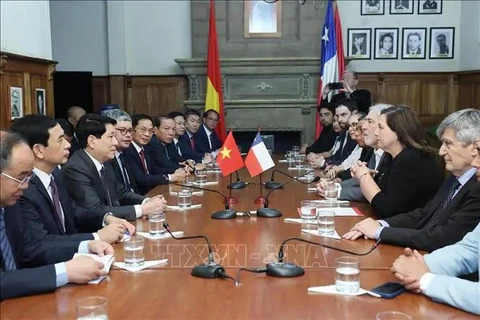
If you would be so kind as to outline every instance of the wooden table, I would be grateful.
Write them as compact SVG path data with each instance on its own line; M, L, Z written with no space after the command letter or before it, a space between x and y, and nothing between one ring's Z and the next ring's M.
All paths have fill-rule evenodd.
M178 241L170 238L161 240L146 240L145 252L147 260L160 259L170 259L166 266L149 269L133 274L124 270L112 269L108 279L97 285L68 285L59 289L55 293L9 300L1 302L1 319L73 319L75 315L75 300L86 296L101 295L109 298L109 319L375 319L376 313L389 310L403 311L415 319L450 318L475 319L473 315L436 303L421 295L406 293L392 300L379 299L368 296L349 297L332 295L308 294L307 287L334 284L334 259L345 254L317 246L292 241L285 251L285 261L294 262L305 268L305 275L297 278L274 278L261 274L241 273L241 285L237 287L231 281L216 279L199 279L190 275L192 266L206 260L207 250L202 239ZM185 236L202 234L209 237L217 260L234 278L239 267L264 267L267 262L274 260L282 241L293 236L320 242L337 247L360 252L367 251L374 243L368 240L351 241L328 239L301 233L302 225L283 222L285 217L298 217L297 208L301 200L317 198L316 194L307 192L307 186L294 181L283 189L274 191L270 198L270 207L280 209L285 216L275 219L239 217L232 220L212 220L209 215L223 207L221 195L205 192L202 196L193 196L193 203L201 203L203 208L186 211L167 211L167 220L173 230L184 231ZM389 270L394 259L402 253L403 248L382 244L369 255L361 258L361 288L370 289L388 281L396 281ZM245 189L232 191L239 203L233 206L238 211L249 211L257 208L253 201L259 194L259 186L251 185ZM336 217L336 229L341 236L362 217ZM149 195L162 193L170 203L176 205L175 191L178 186L157 186ZM219 184L206 186L227 193L228 180L217 174L209 174L209 180L219 180ZM123 261L123 244L115 244L115 256L117 261ZM136 223L138 231L148 231L148 222L139 219ZM368 205L354 203L367 216L372 215ZM255 182L245 171L240 173L245 180ZM278 175L277 181L287 181ZM267 172L264 179L270 176Z

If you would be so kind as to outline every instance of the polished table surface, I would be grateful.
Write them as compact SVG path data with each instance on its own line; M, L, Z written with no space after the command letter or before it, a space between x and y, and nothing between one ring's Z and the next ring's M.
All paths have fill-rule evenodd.
M97 285L68 285L59 289L54 293L3 301L0 306L1 319L73 319L75 315L75 300L86 296L101 295L109 298L109 319L328 319L374 319L378 312L392 310L405 312L415 319L468 319L474 316L456 309L436 303L421 295L406 293L392 300L374 298L368 295L353 297L313 294L307 292L308 287L334 284L336 258L345 254L334 250L293 241L286 248L284 261L297 263L305 269L305 275L297 278L277 278L242 271L240 278L241 286L235 286L232 281L216 279L200 279L190 275L192 267L206 259L207 251L204 241L200 239L179 241L169 238L158 240L145 240L146 260L170 259L166 265L144 270L137 273L112 268L108 278ZM301 200L318 198L315 192L308 192L307 186L294 181L282 190L275 190L269 198L270 207L281 210L284 217L272 219L252 217L238 217L232 220L212 220L210 214L223 208L222 196L208 192L192 197L192 203L202 203L202 208L183 211L167 211L167 219L173 231L184 231L184 236L204 234L210 239L217 263L225 267L227 273L234 277L240 267L264 267L267 262L275 260L280 243L289 237L298 237L357 252L369 251L374 241L364 239L353 241L329 239L302 233L301 228L310 228L304 225L283 222L286 217L298 217L297 208ZM361 287L367 290L395 279L389 270L393 262L402 252L403 248L382 244L368 256L360 257L361 271ZM249 185L246 189L233 191L233 195L239 202L232 206L238 211L253 211L259 206L252 202L259 194L259 186ZM149 195L162 193L171 205L177 205L176 192L180 187L171 185L154 188ZM336 217L336 230L341 235L364 217ZM205 186L226 193L229 180L216 173L210 173L208 179L219 183ZM114 245L116 261L123 261L123 243ZM366 217L371 216L369 205L358 203L350 204L360 209ZM148 224L145 219L136 220L137 231L148 231ZM247 177L245 181L258 182L258 177L253 178ZM286 181L287 178L276 175L276 181ZM242 169L241 176L246 178L249 174ZM264 176L264 180L271 176L268 171ZM286 169L285 165L281 164L276 167ZM295 171L288 172L295 175Z

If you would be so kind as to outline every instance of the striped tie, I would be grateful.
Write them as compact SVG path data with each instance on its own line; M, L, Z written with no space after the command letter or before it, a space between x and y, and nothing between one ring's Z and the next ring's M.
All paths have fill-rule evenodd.
M1 208L0 215L0 250L3 257L4 262L6 270L14 270L16 269L16 265L14 259L14 257L12 251L6 232L4 214L4 208Z

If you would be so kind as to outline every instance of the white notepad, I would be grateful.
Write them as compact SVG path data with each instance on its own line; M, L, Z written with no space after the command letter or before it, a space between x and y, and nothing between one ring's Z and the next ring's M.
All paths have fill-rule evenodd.
M110 270L111 266L113 263L115 259L113 255L106 255L102 257L99 256L95 254L75 253L74 258L81 256L87 256L97 261L101 262L105 265L104 266L103 270L107 272L107 275ZM106 278L106 276L102 276L98 278L87 283L92 284L97 284L101 282L102 280Z

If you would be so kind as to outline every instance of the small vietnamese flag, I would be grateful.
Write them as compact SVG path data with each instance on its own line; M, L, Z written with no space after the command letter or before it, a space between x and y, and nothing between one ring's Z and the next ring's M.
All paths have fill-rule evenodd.
M217 158L217 162L223 176L226 176L239 169L243 167L244 163L239 150L237 146L236 142L231 131L230 131L223 145L218 154Z

